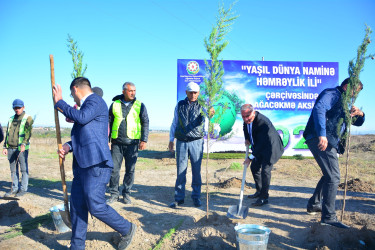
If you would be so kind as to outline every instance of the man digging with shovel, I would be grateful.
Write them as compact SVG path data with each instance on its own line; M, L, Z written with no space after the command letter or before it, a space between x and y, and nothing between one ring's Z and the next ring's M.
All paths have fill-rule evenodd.
M250 159L252 159L250 167L255 182L256 192L252 195L247 196L250 198L258 198L252 205L255 206L262 206L268 203L269 191L271 176L271 171L274 165L281 157L284 151L282 140L272 123L267 117L257 111L254 110L252 104L244 104L241 108L241 114L244 122L243 124L243 128L245 140L245 145L247 146L251 145L252 153L249 158L243 163L247 165L250 163Z
M121 238L117 249L125 249L130 245L136 230L136 225L128 221L122 217L111 207L106 204L105 195L106 186L110 179L113 163L108 144L108 109L104 100L97 95L93 94L89 80L83 77L78 77L73 80L70 86L71 95L78 106L80 106L80 110L75 109L62 100L62 90L60 86L56 84L53 89L55 108L68 118L74 121L74 124L71 133L72 140L64 144L59 151L60 157L64 158L69 152L73 152L73 174L74 176L71 191L71 196L70 207L72 227L71 249L85 249L85 243L87 231L88 216L88 212L120 233Z

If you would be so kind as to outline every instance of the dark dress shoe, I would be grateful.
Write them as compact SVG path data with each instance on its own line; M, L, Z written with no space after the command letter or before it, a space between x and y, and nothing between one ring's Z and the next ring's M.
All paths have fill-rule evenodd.
M339 228L347 229L350 228L350 227L344 224L336 219L336 220L327 221L323 221L322 220L321 225L326 225L333 226Z
M176 208L181 205L184 204L184 200L180 200L182 201L176 201L172 202L169 206L171 208Z
M260 192L255 192L254 194L250 195L248 195L248 198L252 199L259 198L260 194Z
M311 215L313 215L317 213L321 213L322 211L322 210L321 206L309 206L308 204L307 209L307 213Z
M197 198L193 198L193 202L195 207L200 207L201 205L201 200Z
M252 206L262 206L266 204L268 204L268 199L258 199L256 202L252 203Z
M131 223L131 227L129 232L125 235L120 238L120 241L118 245L118 249L123 250L127 249L128 247L131 243L135 234L137 227L134 223Z

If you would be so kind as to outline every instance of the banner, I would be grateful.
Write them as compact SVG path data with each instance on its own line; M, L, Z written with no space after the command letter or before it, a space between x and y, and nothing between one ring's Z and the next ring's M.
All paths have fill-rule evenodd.
M246 103L252 104L256 110L268 117L278 131L283 140L285 151L284 155L288 156L297 155L310 156L311 154L302 135L316 99L322 90L338 86L338 62L296 62L274 61L241 61L223 60L223 66L224 70L223 83L224 94L214 106L216 108L226 105L228 107L220 124L215 124L215 132L221 137L213 142L210 148L210 152L234 151L245 151L243 129L243 122L240 111L241 106ZM178 59L177 64L178 71L177 78L177 101L182 100L186 97L185 89L187 84L192 81L200 85L204 83L204 77L209 76L205 70L205 60L185 59Z

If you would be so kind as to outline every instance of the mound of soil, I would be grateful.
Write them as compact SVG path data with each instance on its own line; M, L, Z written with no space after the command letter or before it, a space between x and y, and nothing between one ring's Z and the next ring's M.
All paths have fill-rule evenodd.
M323 226L318 223L315 223L311 225L310 229L307 233L306 241L313 244L310 245L311 249L374 249L375 245L375 236L374 225L370 222L372 221L368 221L359 228L342 229L333 227L329 227ZM358 218L347 218L343 222L347 224L351 224L355 222ZM364 218L360 218L363 220Z
M365 152L374 151L375 149L375 140L372 140L368 142L361 142L355 145L354 145L351 147L353 150Z
M232 178L226 180L219 183L219 187L222 188L227 189L225 188L230 188L234 187L237 188L241 188L242 180L236 177L232 177ZM245 186L246 188L247 184L245 181Z
M373 193L374 191L373 185L370 184L366 182L363 182L358 178L350 180L347 183L347 190L349 191L358 192L362 192ZM345 183L338 184L340 189L344 189Z
M24 214L26 213L25 209L21 207L19 207L19 205L17 201L11 201L11 202L0 204L0 219L3 217L12 217Z
M170 240L170 245L172 245L174 249L213 249L217 250L226 249L232 249L236 246L232 243L236 241L234 231L234 225L232 221L225 216L216 213L212 213L207 220L206 216L205 216L197 220L195 224L188 228L182 228L173 235Z

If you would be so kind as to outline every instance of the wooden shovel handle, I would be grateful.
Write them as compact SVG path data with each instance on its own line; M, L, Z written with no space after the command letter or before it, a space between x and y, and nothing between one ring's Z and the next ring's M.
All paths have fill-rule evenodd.
M63 159L59 155L59 162L61 178L62 183L64 202L65 210L69 215L69 219L70 217L68 203L67 187L66 185L65 176L64 163ZM60 128L58 112L54 107L56 134L58 148L59 150L62 148L62 144ZM55 105L53 90L53 88L55 85L54 64L54 62L53 55L50 55L50 59L51 77L52 93L53 105Z

